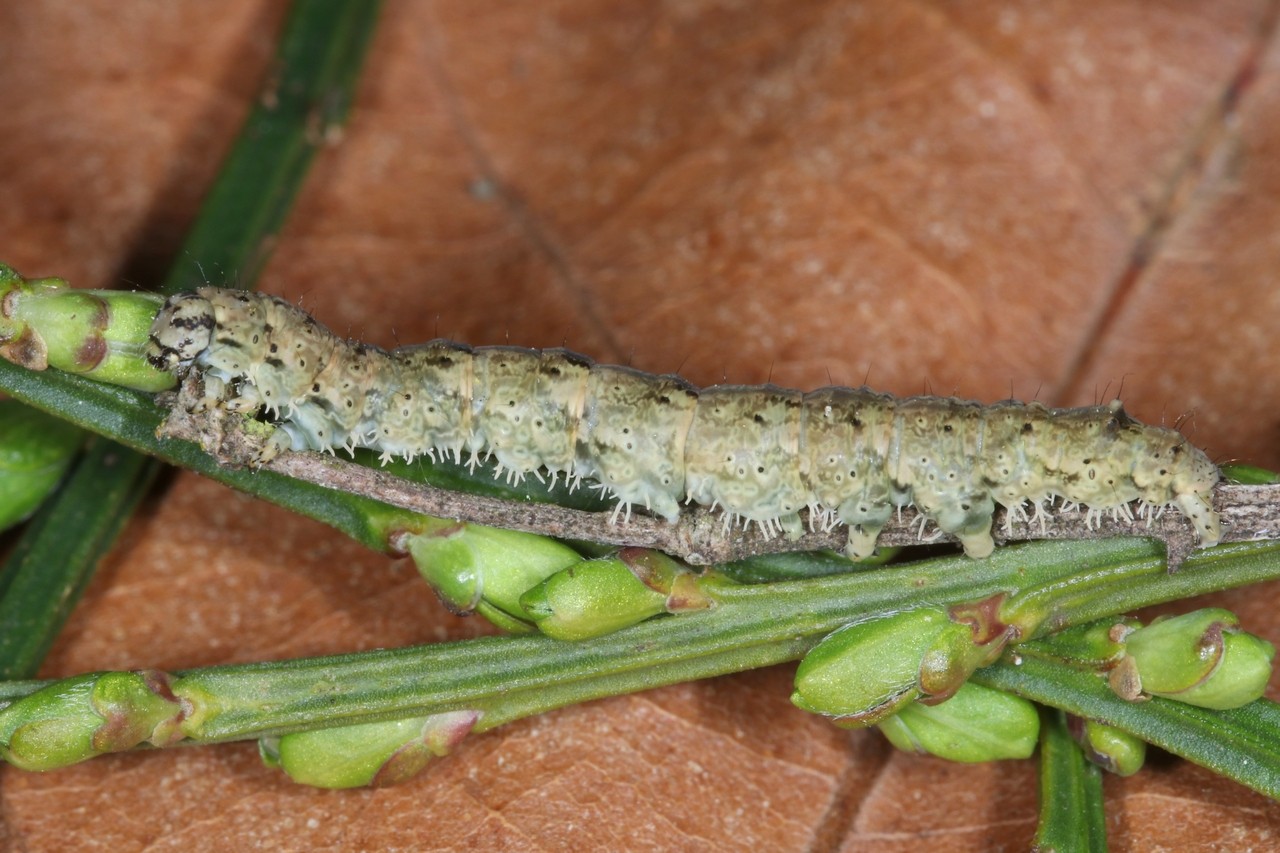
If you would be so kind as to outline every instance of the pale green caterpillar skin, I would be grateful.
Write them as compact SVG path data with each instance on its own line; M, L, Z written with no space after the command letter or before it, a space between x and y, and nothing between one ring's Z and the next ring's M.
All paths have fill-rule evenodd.
M290 303L271 296L213 288L169 298L152 327L149 359L159 368L181 373L194 367L204 378L206 403L243 411L266 410L282 427L262 461L282 449L372 448L389 457L494 458L510 480L532 474L592 481L617 500L620 513L637 505L674 522L687 502L723 510L726 528L738 520L795 537L802 532L801 510L808 508L810 525L848 524L850 557L867 557L895 509L913 505L942 531L957 537L970 557L986 557L993 551L992 520L997 503L1020 515L1028 501L1037 515L1056 498L1100 511L1124 511L1137 499L1147 511L1173 504L1192 521L1204 546L1220 540L1220 523L1211 501L1219 470L1175 430L1144 425L1129 418L1118 403L1066 410L1013 401L990 405L939 397L896 398L864 389L829 387L807 393L770 386L719 386L698 390L680 378L599 364L568 350L476 347L441 340L389 352L340 338Z

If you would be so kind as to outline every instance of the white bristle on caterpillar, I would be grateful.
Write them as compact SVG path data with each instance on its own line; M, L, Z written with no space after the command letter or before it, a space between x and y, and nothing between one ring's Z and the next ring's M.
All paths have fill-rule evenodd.
M1220 540L1220 522L1211 498L1220 473L1210 460L1175 430L1141 424L1128 417L1119 404L1059 410L1013 400L990 405L933 396L897 398L862 388L829 387L806 393L772 386L717 386L699 390L680 378L596 363L568 350L468 346L444 340L389 351L338 337L297 307L274 296L203 287L168 299L152 326L148 358L157 367L179 373L197 369L205 383L205 404L268 413L281 426L260 461L283 449L371 448L389 458L496 459L499 472L513 482L530 475L593 481L619 502L615 518L639 507L675 522L685 501L722 510L727 528L739 521L796 538L802 532L801 509L809 509L811 525L846 524L849 557L866 558L895 509L913 505L941 530L958 538L969 557L986 557L995 548L990 527L997 503L1018 514L1030 503L1037 519L1058 498L1100 512L1128 512L1133 500L1148 514L1172 505L1189 518L1204 546Z

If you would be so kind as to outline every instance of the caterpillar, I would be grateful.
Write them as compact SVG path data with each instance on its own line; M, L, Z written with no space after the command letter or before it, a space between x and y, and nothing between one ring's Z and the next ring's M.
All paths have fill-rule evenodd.
M639 506L674 523L686 502L722 510L726 526L755 523L767 534L801 535L805 508L811 525L847 525L849 557L866 558L895 509L913 505L942 531L955 536L970 557L985 558L995 548L991 531L996 504L1025 519L1028 505L1038 518L1058 499L1091 510L1151 513L1173 505L1192 522L1203 546L1220 540L1220 521L1211 501L1217 467L1175 430L1145 425L1129 417L1119 403L1063 410L1013 400L991 404L931 396L898 398L864 388L828 387L806 393L771 385L694 387L679 377L602 364L567 350L491 346L474 348L442 339L389 351L339 337L299 308L277 297L209 287L168 298L151 327L147 357L155 367L182 375L195 369L205 385L203 404L265 414L280 427L262 451L262 462L284 449L373 448L384 457L496 459L498 473L516 481L528 475L587 480L618 501L614 519Z

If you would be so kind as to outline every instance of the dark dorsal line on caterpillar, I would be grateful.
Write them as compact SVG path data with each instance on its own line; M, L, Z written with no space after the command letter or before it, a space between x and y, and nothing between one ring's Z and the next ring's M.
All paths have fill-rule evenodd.
M568 350L465 346L445 339L389 351L340 338L297 307L276 297L215 288L170 297L154 321L148 358L156 367L182 374L194 368L205 382L205 405L268 413L280 426L261 461L284 449L373 448L387 457L493 458L510 479L531 475L591 481L618 500L619 513L640 506L674 523L686 502L723 510L726 528L738 521L795 538L802 532L801 510L809 509L809 525L848 525L848 556L867 557L895 509L913 505L942 531L957 537L970 557L986 557L994 547L991 528L996 503L1025 519L1028 507L1040 518L1057 499L1100 513L1157 512L1172 504L1191 520L1204 546L1220 540L1220 520L1210 501L1220 473L1210 460L1176 431L1137 423L1118 404L1059 410L1013 400L990 405L933 396L898 398L861 388L829 387L806 393L769 385L696 388L681 379L593 362Z

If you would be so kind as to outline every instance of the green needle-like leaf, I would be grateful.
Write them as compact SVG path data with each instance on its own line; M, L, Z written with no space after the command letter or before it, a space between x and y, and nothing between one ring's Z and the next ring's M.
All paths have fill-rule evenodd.
M250 289L269 256L274 237L283 224L318 146L335 141L351 105L356 83L380 7L378 0L296 0L280 41L271 88L259 98L203 204L201 214L186 240L179 261L160 289L172 294L208 284L209 273L227 280L220 285Z
M154 461L99 440L79 461L60 495L39 512L19 542L0 579L0 677L11 679L31 677L38 667L91 576L93 567L113 542L153 475Z
M1069 734L1064 712L1046 709L1042 716L1039 762L1040 817L1035 840L1035 849L1044 853L1104 853L1107 849L1101 770L1086 760L1082 751Z
M1113 726L1274 798L1280 798L1280 714L1280 705L1263 699L1230 711L1213 711L1158 697L1137 704L1118 698L1100 676L1026 654L1016 664L1006 660L975 673L974 679L985 685L1007 690L1082 717L1104 720Z

